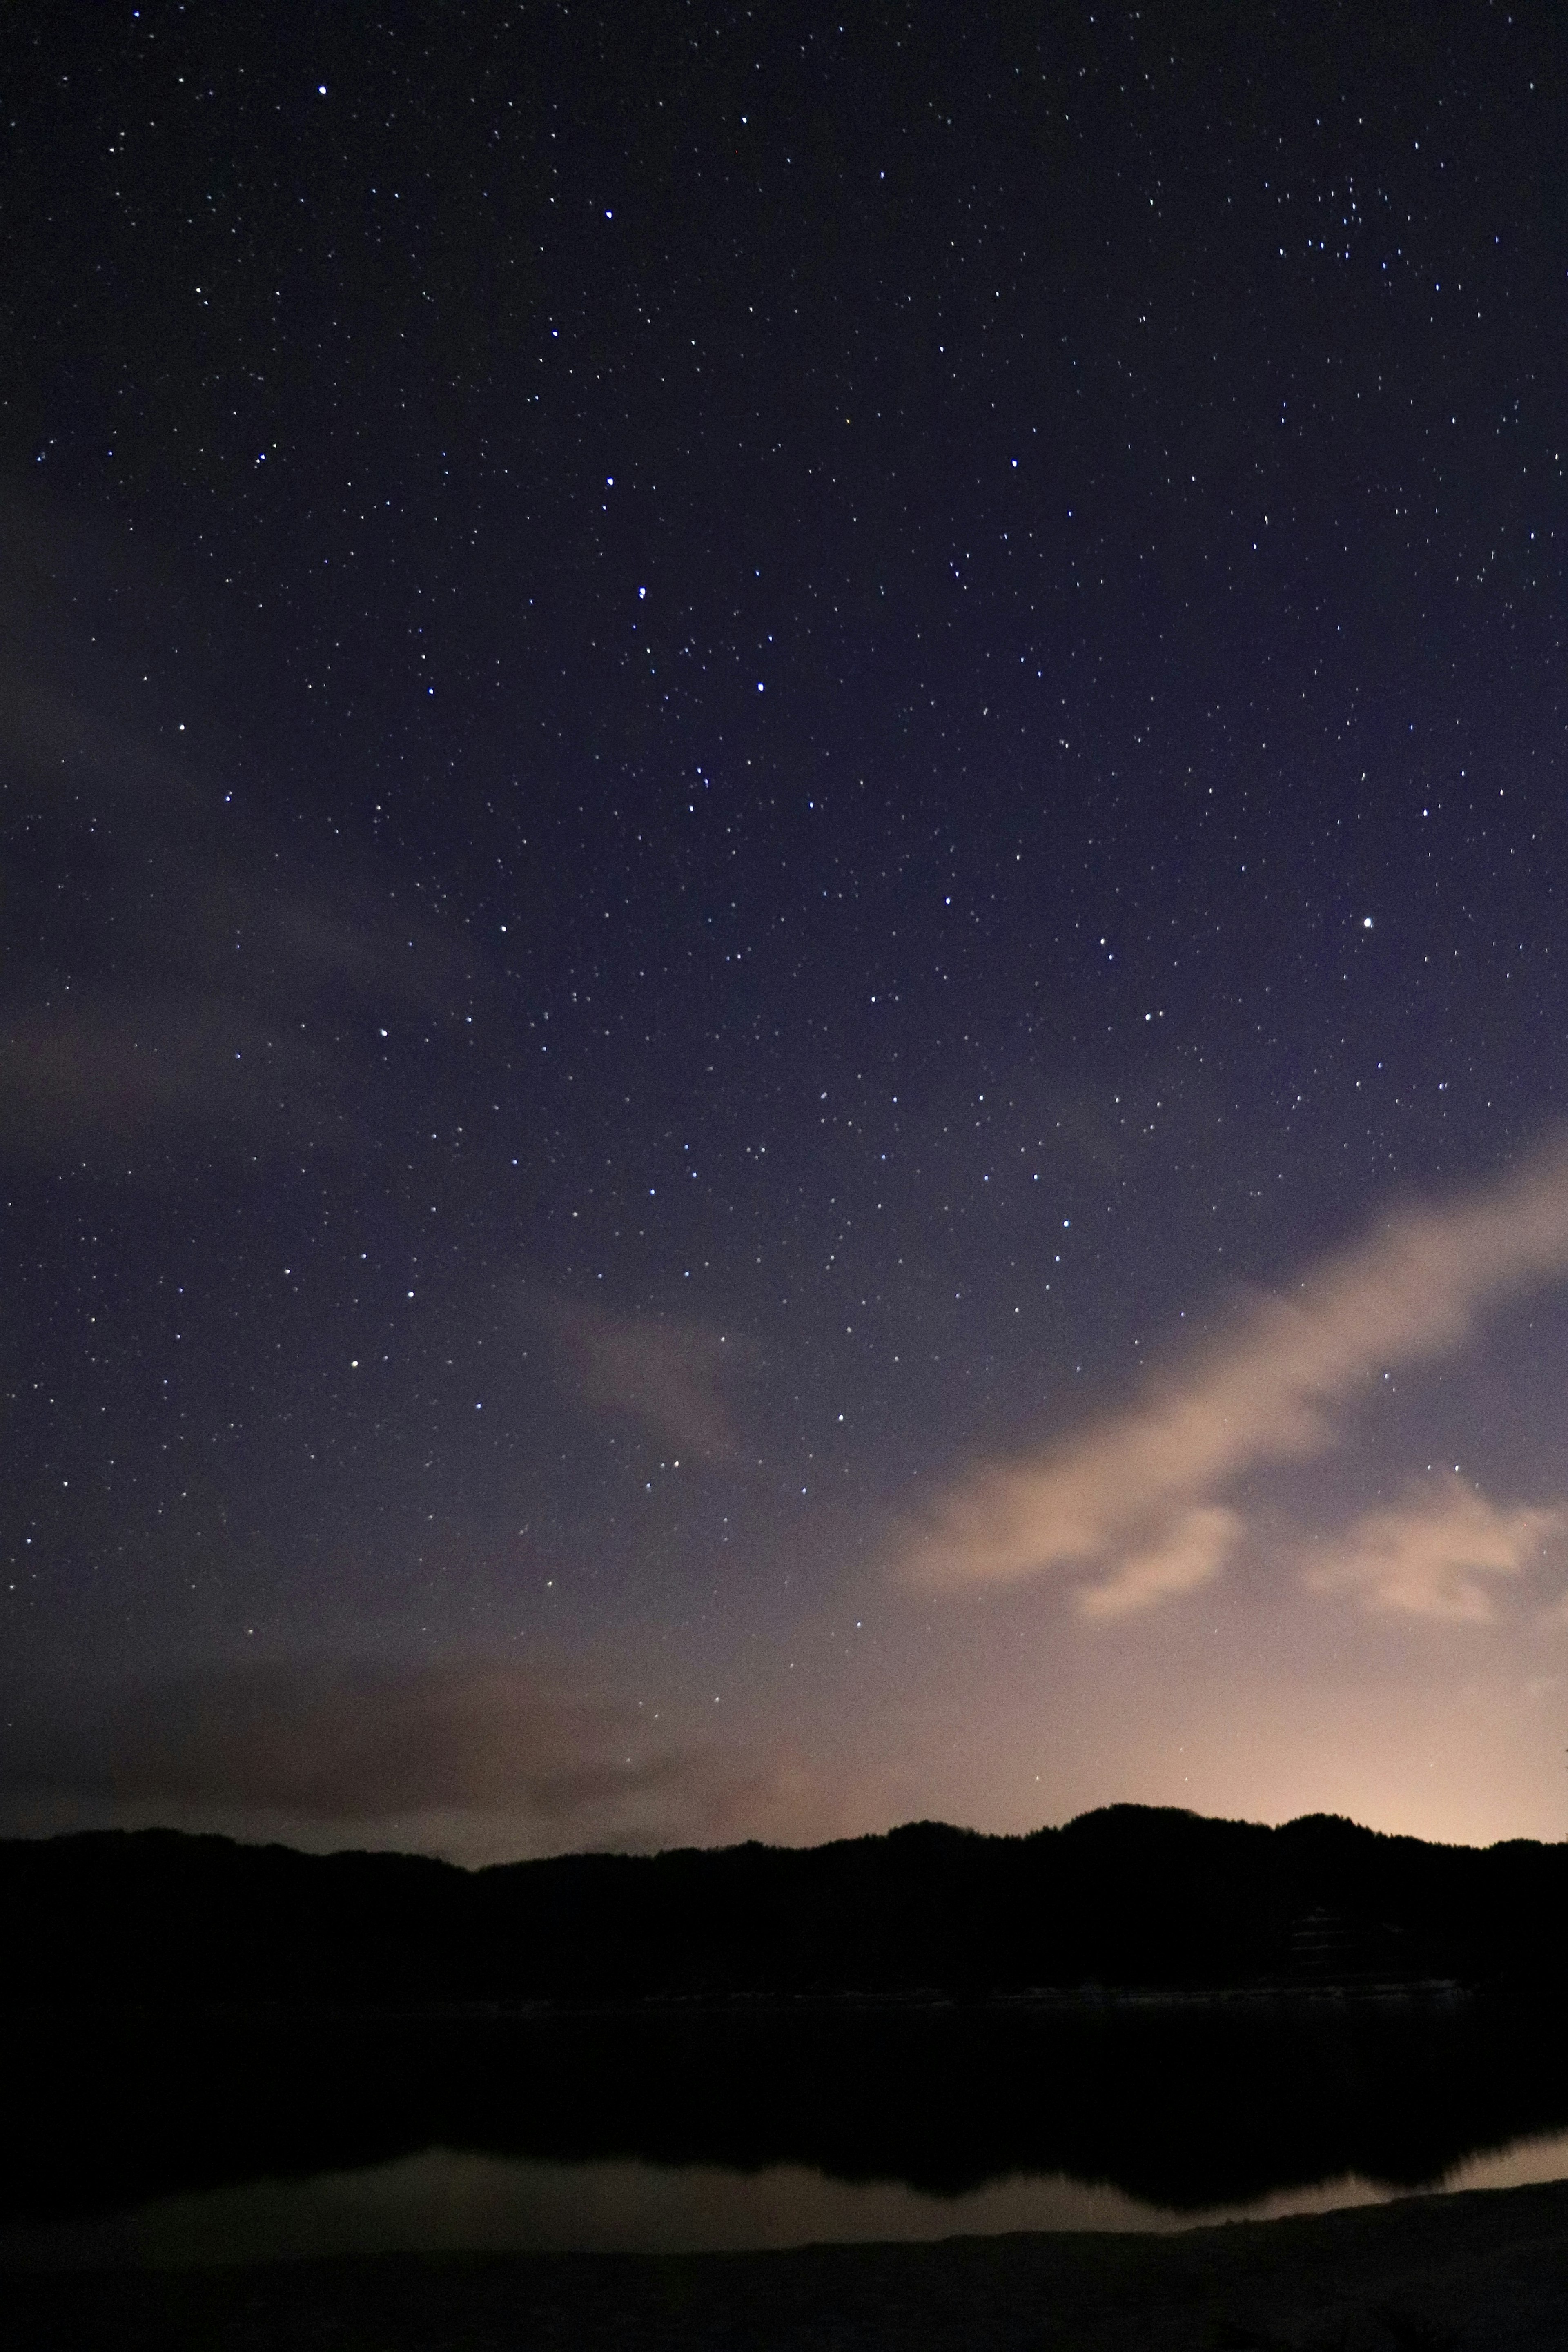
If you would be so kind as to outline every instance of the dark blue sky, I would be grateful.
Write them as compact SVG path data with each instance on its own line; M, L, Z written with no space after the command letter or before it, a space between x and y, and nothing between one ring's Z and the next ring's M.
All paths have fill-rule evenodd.
M5 1208L5 1802L14 1826L151 1819L479 1853L875 1827L920 1812L1015 1829L1123 1796L1271 1817L1318 1807L1453 1837L1561 1831L1568 1176L1562 1173L1565 293L1564 35L1544 8L908 9L454 7L304 11L169 5L31 11L6 56L0 303L0 734L4 819L0 1167Z

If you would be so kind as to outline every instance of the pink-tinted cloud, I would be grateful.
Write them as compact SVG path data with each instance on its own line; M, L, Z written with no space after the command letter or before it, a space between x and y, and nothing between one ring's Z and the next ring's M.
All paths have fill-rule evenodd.
M1495 1617L1495 1580L1516 1578L1540 1563L1568 1526L1568 1513L1560 1508L1496 1506L1452 1475L1435 1488L1415 1488L1400 1506L1367 1513L1352 1524L1326 1553L1312 1559L1305 1573L1309 1587L1321 1592L1352 1594L1371 1611L1478 1622Z
M1132 1614L1161 1601L1195 1591L1217 1579L1246 1528L1238 1512L1212 1504L1184 1510L1163 1526L1147 1549L1134 1549L1099 1582L1082 1587L1076 1597L1079 1614L1102 1622Z
M1218 1339L1149 1382L1132 1404L1019 1460L979 1463L954 1481L896 1547L897 1571L918 1584L963 1588L1000 1585L1049 1571L1085 1570L1094 1579L1079 1603L1088 1614L1110 1618L1211 1580L1242 1531L1225 1507L1233 1484L1258 1466L1321 1453L1338 1440L1336 1412L1383 1370L1457 1353L1486 1310L1568 1274L1568 1141L1558 1138L1496 1181L1436 1207L1411 1206L1382 1222L1367 1237L1311 1267L1290 1292L1258 1300Z

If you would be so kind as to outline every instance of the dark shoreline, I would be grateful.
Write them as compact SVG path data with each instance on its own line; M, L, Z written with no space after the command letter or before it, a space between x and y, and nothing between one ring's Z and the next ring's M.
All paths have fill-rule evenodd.
M1173 2235L1035 2235L687 2256L448 2255L340 2258L174 2273L9 2273L0 2343L36 2352L112 2345L121 2352L256 2352L277 2346L338 2352L885 2352L917 2347L934 2352L1557 2352L1568 2337L1568 2182L1424 2198L1321 2215L1194 2230Z
M210 1998L198 2000L31 2000L0 2004L0 2029L82 2021L106 2026L181 2022L229 2025L258 2023L396 2025L658 2020L704 2016L790 2020L870 2012L899 2016L934 2012L1010 2017L1022 2014L1087 2016L1121 2010L1197 2011L1409 2003L1444 2007L1483 2000L1497 1988L1453 1978L1286 1979L1194 1986L1136 1983L952 1991L939 1988L669 1993L595 2000L555 1999L353 2001Z

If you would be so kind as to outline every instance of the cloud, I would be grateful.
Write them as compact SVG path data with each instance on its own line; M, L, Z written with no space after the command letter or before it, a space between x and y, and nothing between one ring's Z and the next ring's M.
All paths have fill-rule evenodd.
M545 1811L568 1810L599 1791L609 1768L601 1757L613 1726L595 1711L545 1699L527 1678L503 1669L437 1668L417 1673L263 1666L139 1680L26 1725L22 1738L6 1746L3 1777L12 1784L80 1794L235 1805L318 1817L373 1817L438 1807L520 1803Z
M458 961L424 925L395 930L371 915L335 907L236 822L229 842L172 842L172 810L146 803L79 839L65 820L53 826L50 853L74 877L80 902L113 914L88 930L69 973L56 968L47 930L13 957L0 997L0 1120L5 1152L46 1155L102 1140L117 1150L132 1137L166 1142L233 1140L245 1152L293 1150L307 1136L314 1147L350 1148L372 1129L377 1030L402 1037L414 1019L423 1028L463 996ZM244 868L252 864L268 873L265 886L251 883Z
M1337 1439L1334 1412L1380 1370L1453 1354L1485 1309L1568 1273L1568 1139L1557 1138L1500 1180L1437 1207L1411 1207L1309 1272L1290 1295L1262 1298L1243 1312L1226 1334L1148 1385L1133 1404L1021 1461L979 1464L956 1480L900 1542L894 1566L906 1579L925 1586L986 1587L1074 1568L1101 1573L1079 1600L1086 1614L1110 1618L1211 1579L1242 1531L1215 1514L1228 1487L1257 1466L1325 1452Z
M167 654L158 637L172 590L132 556L0 485L0 786L30 813L8 874L9 950L0 999L0 1153L47 1159L101 1147L116 1158L134 1140L143 1171L231 1147L245 1166L273 1151L353 1148L385 1129L388 1084L376 1050L473 1001L476 954L453 929L397 904L367 867L358 877L261 814L278 798L243 743L194 694L177 728L154 707ZM153 639L135 656L131 614L142 614Z
M749 1349L734 1336L699 1323L616 1318L592 1308L563 1306L553 1317L554 1328L577 1375L579 1398L589 1406L637 1418L674 1452L717 1461L733 1456L737 1445L721 1382L749 1360Z
M465 1854L713 1841L760 1822L784 1836L820 1810L821 1796L787 1760L664 1737L642 1709L595 1696L563 1697L531 1672L477 1661L420 1668L269 1664L145 1678L6 1706L0 1738L0 1806L15 1819L47 1817L52 1827L155 1820L248 1834L315 1833L422 1844Z
M1476 1622L1489 1622L1495 1614L1493 1592L1484 1578L1517 1575L1541 1559L1552 1538L1568 1528L1568 1514L1560 1509L1525 1507L1500 1508L1456 1477L1448 1477L1436 1494L1415 1489L1402 1507L1370 1513L1356 1521L1325 1558L1314 1560L1305 1574L1309 1587L1321 1592L1353 1592L1371 1611Z
M266 1024L237 1001L172 993L117 1002L79 990L69 1009L11 1008L0 1020L0 1106L7 1150L52 1153L94 1137L121 1145L132 1137L164 1134L176 1125L205 1133L238 1132L249 1147L263 1141L280 1147L290 1141L306 1102L317 1112L311 1133L330 1134L334 1107L316 1058L278 1024ZM295 1111L291 1125L279 1118L279 1097L285 1089Z
M1079 1613L1093 1619L1106 1620L1136 1612L1162 1600L1187 1593L1215 1580L1246 1528L1238 1513L1220 1506L1206 1506L1182 1512L1162 1531L1158 1542L1124 1559L1102 1582L1082 1588L1078 1596Z

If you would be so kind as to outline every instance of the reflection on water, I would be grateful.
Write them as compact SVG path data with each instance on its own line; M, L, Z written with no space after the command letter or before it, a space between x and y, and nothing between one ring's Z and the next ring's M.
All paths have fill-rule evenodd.
M908 2241L1035 2231L1171 2231L1237 2219L1259 2220L1385 2201L1403 2191L1353 2174L1240 2203L1175 2213L1106 2184L1079 2182L1062 2174L1010 2177L954 2196L935 2195L898 2181L847 2182L800 2165L777 2165L751 2173L709 2165L662 2166L635 2159L564 2164L434 2148L386 2164L294 2181L271 2180L156 2200L130 2213L89 2221L0 2230L0 2263L70 2268L128 2265L163 2267L379 2252L697 2252L786 2247L816 2242ZM1568 2178L1568 2133L1529 2139L1457 2167L1441 2185L1448 2189L1509 2187Z
M699 2250L1034 2230L1165 2230L1236 2216L1267 2217L1378 2200L1413 2189L1493 2187L1568 2176L1568 2020L1513 2001L1405 2000L889 2009L857 2005L560 2016L300 2020L279 2012L192 2021L36 2019L0 2031L10 2130L0 2137L0 2263L172 2264L332 2251L454 2248Z

